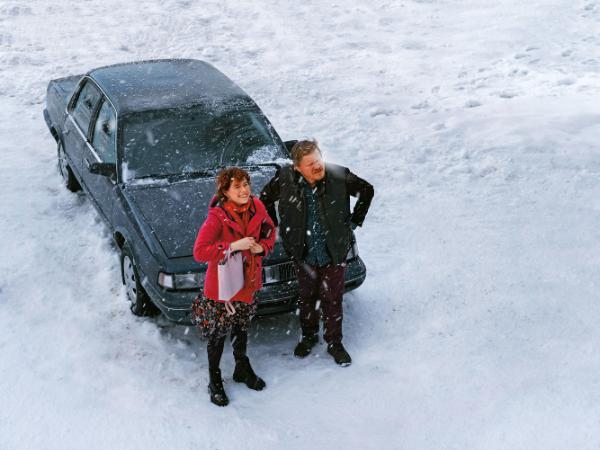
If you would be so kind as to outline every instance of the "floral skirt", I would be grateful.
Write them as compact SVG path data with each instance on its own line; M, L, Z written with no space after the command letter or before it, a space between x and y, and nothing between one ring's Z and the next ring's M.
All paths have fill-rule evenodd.
M252 318L256 313L257 308L256 301L250 304L243 302L233 302L235 309L235 314L230 315L227 311L223 302L219 302L206 298L202 295L198 295L192 305L192 321L197 327L203 337L212 337L216 338L224 336L230 333L233 327L237 327L239 331L247 332Z

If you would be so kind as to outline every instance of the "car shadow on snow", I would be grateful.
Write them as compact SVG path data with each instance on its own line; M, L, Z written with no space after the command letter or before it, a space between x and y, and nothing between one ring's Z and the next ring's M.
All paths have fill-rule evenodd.
M299 338L301 332L297 314L293 311L288 313L266 316L255 317L252 321L249 331L249 350L270 353L274 352L278 353L284 349L291 354L291 350ZM189 348L206 348L207 339L201 337L195 326L182 326L169 321L164 316L160 316L155 319L146 320L154 320L162 335L166 340L180 343Z

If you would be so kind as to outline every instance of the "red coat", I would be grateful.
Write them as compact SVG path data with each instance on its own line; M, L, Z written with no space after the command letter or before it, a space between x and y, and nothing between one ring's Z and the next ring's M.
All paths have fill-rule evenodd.
M255 289L243 288L230 300L251 303L255 292L262 286L262 257L272 251L276 237L275 227L262 202L252 195L251 199L254 203L256 211L248 224L248 235L243 235L240 225L234 221L219 204L216 196L212 199L209 205L208 217L199 230L194 246L193 254L196 261L201 262L208 262L208 267L204 284L204 294L207 299L222 301L218 296L218 262L222 260L227 249L231 243L245 237L253 237L263 248L265 252L263 255L254 255L254 261L256 265L257 283ZM247 250L242 252L245 258L250 258L251 252Z

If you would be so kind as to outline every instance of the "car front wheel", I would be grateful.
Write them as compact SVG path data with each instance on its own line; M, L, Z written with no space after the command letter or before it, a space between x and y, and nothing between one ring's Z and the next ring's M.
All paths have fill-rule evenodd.
M64 182L64 184L69 191L74 192L81 190L81 186L75 177L69 165L67 160L62 142L59 141L57 150L58 156L58 168Z
M122 247L121 258L121 265L123 281L126 288L126 294L130 304L130 309L134 315L141 316L154 316L160 313L160 310L153 304L148 295L142 286L139 278L132 251L127 243Z

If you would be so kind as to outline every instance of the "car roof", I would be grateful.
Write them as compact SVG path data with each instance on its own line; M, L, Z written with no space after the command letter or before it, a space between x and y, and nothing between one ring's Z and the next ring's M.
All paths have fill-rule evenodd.
M211 65L203 61L191 59L161 59L112 65L91 70L88 74L96 82L109 98L119 114L166 109L202 104L216 106L234 101L247 101L254 103L244 91L225 75Z

